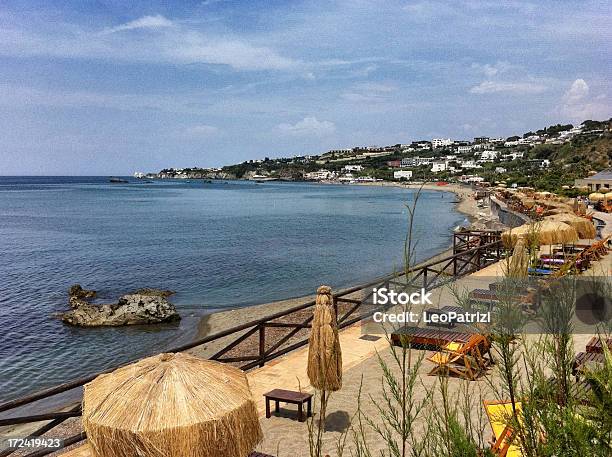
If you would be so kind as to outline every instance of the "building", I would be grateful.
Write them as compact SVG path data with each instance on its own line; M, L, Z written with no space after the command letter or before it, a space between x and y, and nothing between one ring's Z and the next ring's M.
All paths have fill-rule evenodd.
M579 179L575 180L575 187L588 187L589 191L596 192L605 187L605 188L612 189L612 168L607 168L594 175L584 179Z
M342 171L347 172L359 172L363 170L365 168L361 165L347 165L343 167Z
M435 138L431 140L431 145L433 149L445 147L450 146L453 144L453 139L452 141L449 137L448 139Z
M447 163L442 161L435 161L437 162L433 162L431 170L432 173L436 173L444 171L447 169Z
M490 139L489 137L484 137L484 136L482 137L474 137L474 143L477 144L484 144L489 143Z
M484 162L487 161L492 161L496 159L499 155L499 151L489 150L485 150L480 153L480 161Z
M472 150L472 146L468 145L460 145L462 146L458 146L457 150L458 154L466 154L471 152Z
M336 173L334 172L329 171L329 170L322 169L317 171L305 174L305 179L308 180L316 180L314 181L323 180L327 180L332 179L336 177Z
M401 166L402 161L400 160L392 160L394 161L389 161L387 162L387 166L393 168L400 168Z
M413 172L410 170L400 170L398 171L394 171L393 175L394 179L404 179L408 180L412 178Z

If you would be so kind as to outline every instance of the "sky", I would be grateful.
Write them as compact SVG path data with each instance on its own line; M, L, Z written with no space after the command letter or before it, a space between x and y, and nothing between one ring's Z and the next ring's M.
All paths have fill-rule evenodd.
M586 119L604 119L612 116L612 3L608 1L393 0L305 1L277 0L123 1L1 1L0 6L0 175L105 175L155 171L167 167L215 167L252 159L322 153L335 148L403 143L437 137L467 139L477 136L510 136L560 122L579 123Z

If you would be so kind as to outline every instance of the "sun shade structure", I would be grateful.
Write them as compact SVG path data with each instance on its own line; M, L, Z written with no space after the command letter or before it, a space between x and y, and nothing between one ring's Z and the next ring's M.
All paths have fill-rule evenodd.
M578 234L574 228L569 225L562 222L558 222L547 220L530 224L526 224L516 228L506 231L502 233L502 241L506 247L513 247L517 242L521 238L528 240L532 239L540 245L565 244L574 242L579 239Z
M590 201L600 201L604 200L605 196L604 194L600 193L591 193L588 197Z
M84 387L83 411L83 424L89 440L93 456L98 457L242 457L246 457L262 439L257 410L244 372L234 367L181 353L163 353L140 361L105 375L101 375Z
M317 294L311 333L309 340L309 348L307 374L312 386L318 389L326 391L338 391L342 386L342 358L337 326L337 317L334 310L332 292L330 286L319 286Z
M514 247L513 252L509 259L508 266L507 276L514 278L525 278L528 276L529 258L526 248L526 243L525 238L520 238L516 243Z
M560 213L562 214L557 214L546 217L546 220L557 222L561 222L567 224L571 226L577 231L578 235L581 239L594 239L596 235L596 230L592 222L585 218L569 213Z

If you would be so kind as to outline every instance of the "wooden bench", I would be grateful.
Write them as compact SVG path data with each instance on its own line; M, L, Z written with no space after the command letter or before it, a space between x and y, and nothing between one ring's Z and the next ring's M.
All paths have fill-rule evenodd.
M592 337L589 341L586 346L586 353L603 353L603 349L602 340L598 337ZM609 350L612 351L612 338L603 338Z
M572 369L572 374L578 378L581 373L585 367L591 364L603 364L605 360L603 353L591 352L580 352L575 357Z
M266 418L271 418L270 405L271 400L275 401L275 412L279 412L279 403L282 402L292 404L296 404L298 407L298 419L300 422L304 422L306 418L312 416L312 408L311 404L312 394L305 393L281 389L275 389L264 394L266 406ZM303 408L305 402L307 406L307 412L306 417L304 417Z
M441 347L451 342L467 343L472 334L465 332L458 332L450 330L443 330L419 327L408 326L404 326L391 334L392 343L396 346L402 346L402 341L409 341L414 348L438 350Z

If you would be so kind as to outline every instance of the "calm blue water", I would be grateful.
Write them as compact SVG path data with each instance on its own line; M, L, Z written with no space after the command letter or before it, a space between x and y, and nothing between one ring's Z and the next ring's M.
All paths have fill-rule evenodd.
M401 253L407 225L405 202L411 198L411 191L393 188L284 183L158 181L148 184L131 179L129 184L110 184L107 178L0 177L0 329L0 399L4 400L164 349L190 337L199 316L213 308L243 306L310 294L323 282L337 288L352 285L389 272L401 265ZM67 290L74 282L98 291L101 301L110 301L139 287L156 287L177 290L172 300L186 319L174 326L85 329L71 328L52 318L52 313L67 309ZM417 226L420 235L419 256L422 260L449 246L451 229L464 218L454 211L450 193L427 192L421 198Z

